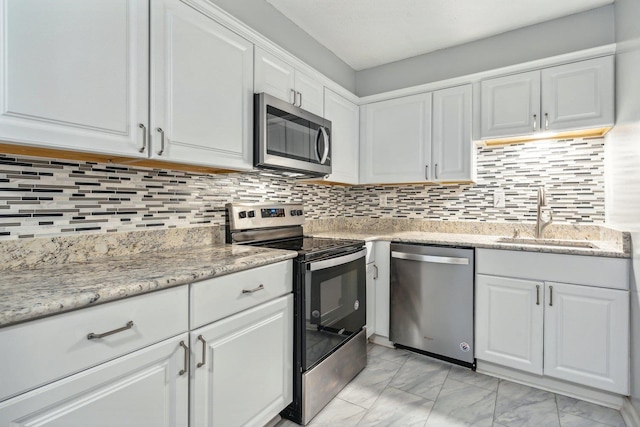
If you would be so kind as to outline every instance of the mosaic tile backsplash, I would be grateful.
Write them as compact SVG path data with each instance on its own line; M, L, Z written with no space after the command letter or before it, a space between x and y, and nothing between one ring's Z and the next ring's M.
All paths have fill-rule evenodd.
M478 179L476 185L453 185L449 186L423 185L338 187L309 184L263 172L213 175L87 162L64 161L0 154L0 240L86 233L119 232L145 229L198 227L224 224L224 205L228 202L302 202L306 207L308 219L327 219L339 217L414 218L437 220L513 222L536 220L536 187L545 185L556 223L604 224L604 143L602 139L547 141L490 148L478 148ZM493 208L493 195L496 190L504 191L506 203L504 208ZM380 195L386 196L387 206L380 206Z

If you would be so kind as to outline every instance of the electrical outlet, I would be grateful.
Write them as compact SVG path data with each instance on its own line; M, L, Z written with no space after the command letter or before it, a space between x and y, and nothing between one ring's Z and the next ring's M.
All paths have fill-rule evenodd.
M382 207L387 207L388 205L388 196L383 194L379 196L379 205Z
M493 195L493 204L494 208L504 208L505 206L505 194L503 190L496 190Z

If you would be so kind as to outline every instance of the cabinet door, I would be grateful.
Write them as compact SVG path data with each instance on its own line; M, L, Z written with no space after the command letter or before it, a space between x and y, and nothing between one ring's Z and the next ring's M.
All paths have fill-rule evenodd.
M351 184L358 184L359 160L359 110L358 106L329 90L325 88L325 97L324 114L325 118L331 121L332 155L331 159L332 165L332 172L328 179L328 181Z
M192 425L204 427L219 426L264 425L292 401L293 369L293 295L280 298L203 327L191 332L191 348L195 358L191 373L191 415Z
M0 426L84 427L88 425L95 427L130 426L141 427L188 427L188 373L179 374L185 366L188 349L181 346L181 342L186 345L188 337L184 336L170 339L50 384L0 403Z
M376 315L376 292L377 266L373 263L368 263L366 269L366 334L368 338L376 332L376 327L375 323Z
M324 108L324 86L303 73L296 71L295 74L295 88L298 92L298 106L303 109L319 116L323 118Z
M378 278L375 282L375 331L376 335L384 337L388 339L389 335L390 303L390 242L386 241L375 242L375 264L378 268Z
M476 279L475 321L476 358L509 367L541 375L543 370L543 298L544 286L541 282L483 275L477 274Z
M599 58L555 67L542 70L542 96L543 130L557 131L614 126L614 74L613 56Z
M151 1L152 43L152 74L151 115L153 148L152 156L157 159L207 166L244 170L252 169L253 48L252 44L211 19L214 12L206 2L190 2L197 10L178 0Z
M3 0L0 4L0 95L0 139L8 142L45 147L108 154L145 157L149 154L143 147L148 120L148 2L143 0L80 0L60 2L41 0Z
M426 93L366 105L363 109L361 128L362 136L362 141L360 149L361 169L361 183L401 183L424 182L428 173L427 169L431 161L431 93Z
M447 181L471 181L475 178L473 172L474 167L475 149L472 144L471 131L472 102L471 104L472 90L471 84L433 92L433 126L432 149L433 179L440 182Z
M547 282L545 293L545 339L544 374L550 376L625 395L629 393L628 375L629 369L629 291Z
M540 129L540 71L534 71L481 81L481 122L480 135L482 139L514 136L531 134Z
M283 100L293 104L297 102L295 95L295 71L293 67L275 56L256 46L255 49L255 72L254 85L256 93L264 92Z

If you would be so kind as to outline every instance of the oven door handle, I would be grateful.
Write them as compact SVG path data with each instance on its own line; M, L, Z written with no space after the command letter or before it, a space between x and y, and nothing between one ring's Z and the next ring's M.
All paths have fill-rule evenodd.
M329 259L315 262L310 262L306 268L310 271L315 271L345 264L351 262L360 258L364 258L366 254L366 248L351 254Z

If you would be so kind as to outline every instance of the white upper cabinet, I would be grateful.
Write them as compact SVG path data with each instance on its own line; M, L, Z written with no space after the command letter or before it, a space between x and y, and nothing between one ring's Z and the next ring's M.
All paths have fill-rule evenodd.
M475 148L472 142L471 131L472 123L471 119L472 115L472 85L461 86L437 91L433 93L432 154L432 180L439 182L456 181L474 181Z
M256 93L264 92L290 103L312 113L322 117L324 110L324 86L296 69L282 60L268 52L256 46L255 51L255 67L254 88Z
M148 152L145 143L148 115L148 2L144 0L79 0L62 2L41 0L1 0L0 5L0 92L0 141L45 147L107 154L146 157Z
M200 9L194 9L178 0L151 1L151 128L152 158L183 163L246 170L252 169L253 83L253 45L213 20L214 12L206 2L191 3Z
M332 172L327 179L328 181L349 184L358 184L359 180L359 107L332 91L325 88L324 117L331 121L331 156Z
M481 82L480 138L485 139L532 135L541 132L557 132L612 127L614 123L614 68L613 55L597 58L514 75L485 80Z
M614 122L614 74L613 55L586 61L559 66L542 70L541 74L542 84L542 95L543 131L553 131L613 126Z
M423 182L427 180L428 168L431 162L431 108L432 96L430 92L396 99L369 104L362 107L361 123L360 170L361 183L388 183Z
M535 71L481 81L481 138L487 138L526 135L538 130L540 121L540 71Z

